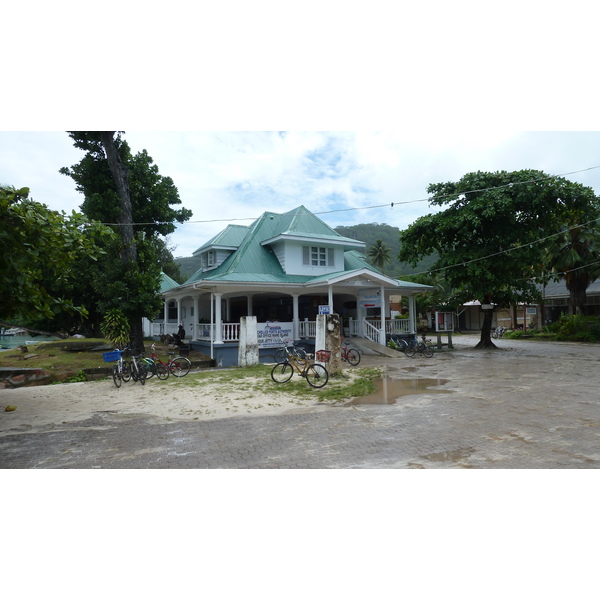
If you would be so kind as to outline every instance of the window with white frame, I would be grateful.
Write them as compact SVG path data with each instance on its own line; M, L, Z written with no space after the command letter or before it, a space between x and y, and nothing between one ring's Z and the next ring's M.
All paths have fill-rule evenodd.
M330 248L311 246L303 246L303 264L311 266L334 266L334 250Z

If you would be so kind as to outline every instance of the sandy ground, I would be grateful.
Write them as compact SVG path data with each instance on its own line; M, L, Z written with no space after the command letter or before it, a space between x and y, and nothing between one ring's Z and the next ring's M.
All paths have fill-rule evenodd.
M84 420L99 412L108 412L134 416L153 416L160 421L219 419L234 416L246 416L272 414L318 406L318 399L302 399L285 393L285 384L272 384L272 393L258 394L248 390L252 383L252 379L244 379L244 386L223 385L218 383L190 387L184 384L193 378L193 372L181 380L171 377L163 383L154 377L142 385L132 382L124 383L117 389L111 380L30 387L0 390L0 433L9 429L33 429L53 424ZM17 410L10 412L4 411L7 405L15 405Z
M243 385L208 383L197 386L179 385L193 376L193 372L181 380L171 377L164 383L151 378L144 386L130 382L117 389L111 380L0 390L0 432L32 430L85 420L97 413L108 412L126 416L150 416L161 422L218 419L236 416L252 416L317 410L324 405L319 402L318 392L302 399L285 392L285 384L272 384L266 393L259 393L251 389L251 382L246 378ZM455 342L455 351L438 353L433 359L408 359L401 354L397 359L364 354L360 366L381 366L390 377L445 378L450 382L443 388L465 395L477 397L483 393L488 401L521 393L554 394L565 386L571 396L596 397L598 381L596 366L600 357L600 345L589 345L516 342L502 339L496 343L505 351L498 354L473 350L477 336L465 336ZM16 405L16 411L5 412L6 405ZM427 389L410 392L427 395Z

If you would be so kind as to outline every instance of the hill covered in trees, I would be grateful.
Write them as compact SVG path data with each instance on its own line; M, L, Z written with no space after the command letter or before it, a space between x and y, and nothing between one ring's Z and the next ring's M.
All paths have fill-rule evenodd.
M398 278L426 270L434 263L434 258L424 259L415 269L406 263L400 263L397 258L400 248L399 237L400 229L386 224L370 223L345 227L340 225L334 229L342 236L361 241L366 244L365 255L377 239L381 239L390 250L390 261L385 267L385 273L391 277ZM200 267L200 257L179 257L174 260L179 265L182 278L181 283L193 275Z
M368 224L360 224L352 226L339 226L335 228L336 232L345 237L361 241L366 244L365 255L368 253L369 248L375 244L376 240L381 239L386 246L390 249L390 262L385 266L384 270L386 274L392 277L401 279L404 276L421 272L428 269L435 262L435 257L429 257L425 259L414 268L409 263L401 263L397 258L400 248L399 236L400 232L399 228L384 224L370 223Z

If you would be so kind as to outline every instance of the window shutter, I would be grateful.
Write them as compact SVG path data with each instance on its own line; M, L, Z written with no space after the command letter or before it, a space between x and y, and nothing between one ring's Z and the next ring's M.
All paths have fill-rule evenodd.
M310 250L308 246L304 246L303 249L303 265L309 265L310 263Z
M334 266L334 250L333 248L329 248L328 251L328 256L327 265L330 266Z

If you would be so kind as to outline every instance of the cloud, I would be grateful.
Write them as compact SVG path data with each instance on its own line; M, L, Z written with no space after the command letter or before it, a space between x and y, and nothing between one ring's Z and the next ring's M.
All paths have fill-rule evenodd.
M368 222L387 223L402 229L430 210L426 198L428 184L459 180L468 171L539 169L553 175L597 166L596 149L600 143L600 132L522 132L480 129L475 131L399 131L313 132L295 131L195 132L156 132L126 131L125 137L134 153L146 149L162 175L171 177L179 191L182 205L193 211L192 222L179 226L170 239L177 256L188 256L232 220L246 225L266 211L284 212L303 204L333 227ZM0 151L3 157L0 173L0 181L17 187L29 186L35 199L53 208L68 211L77 209L83 200L71 179L58 173L61 167L76 164L83 156L65 132L0 132ZM600 169L566 176L599 190Z

